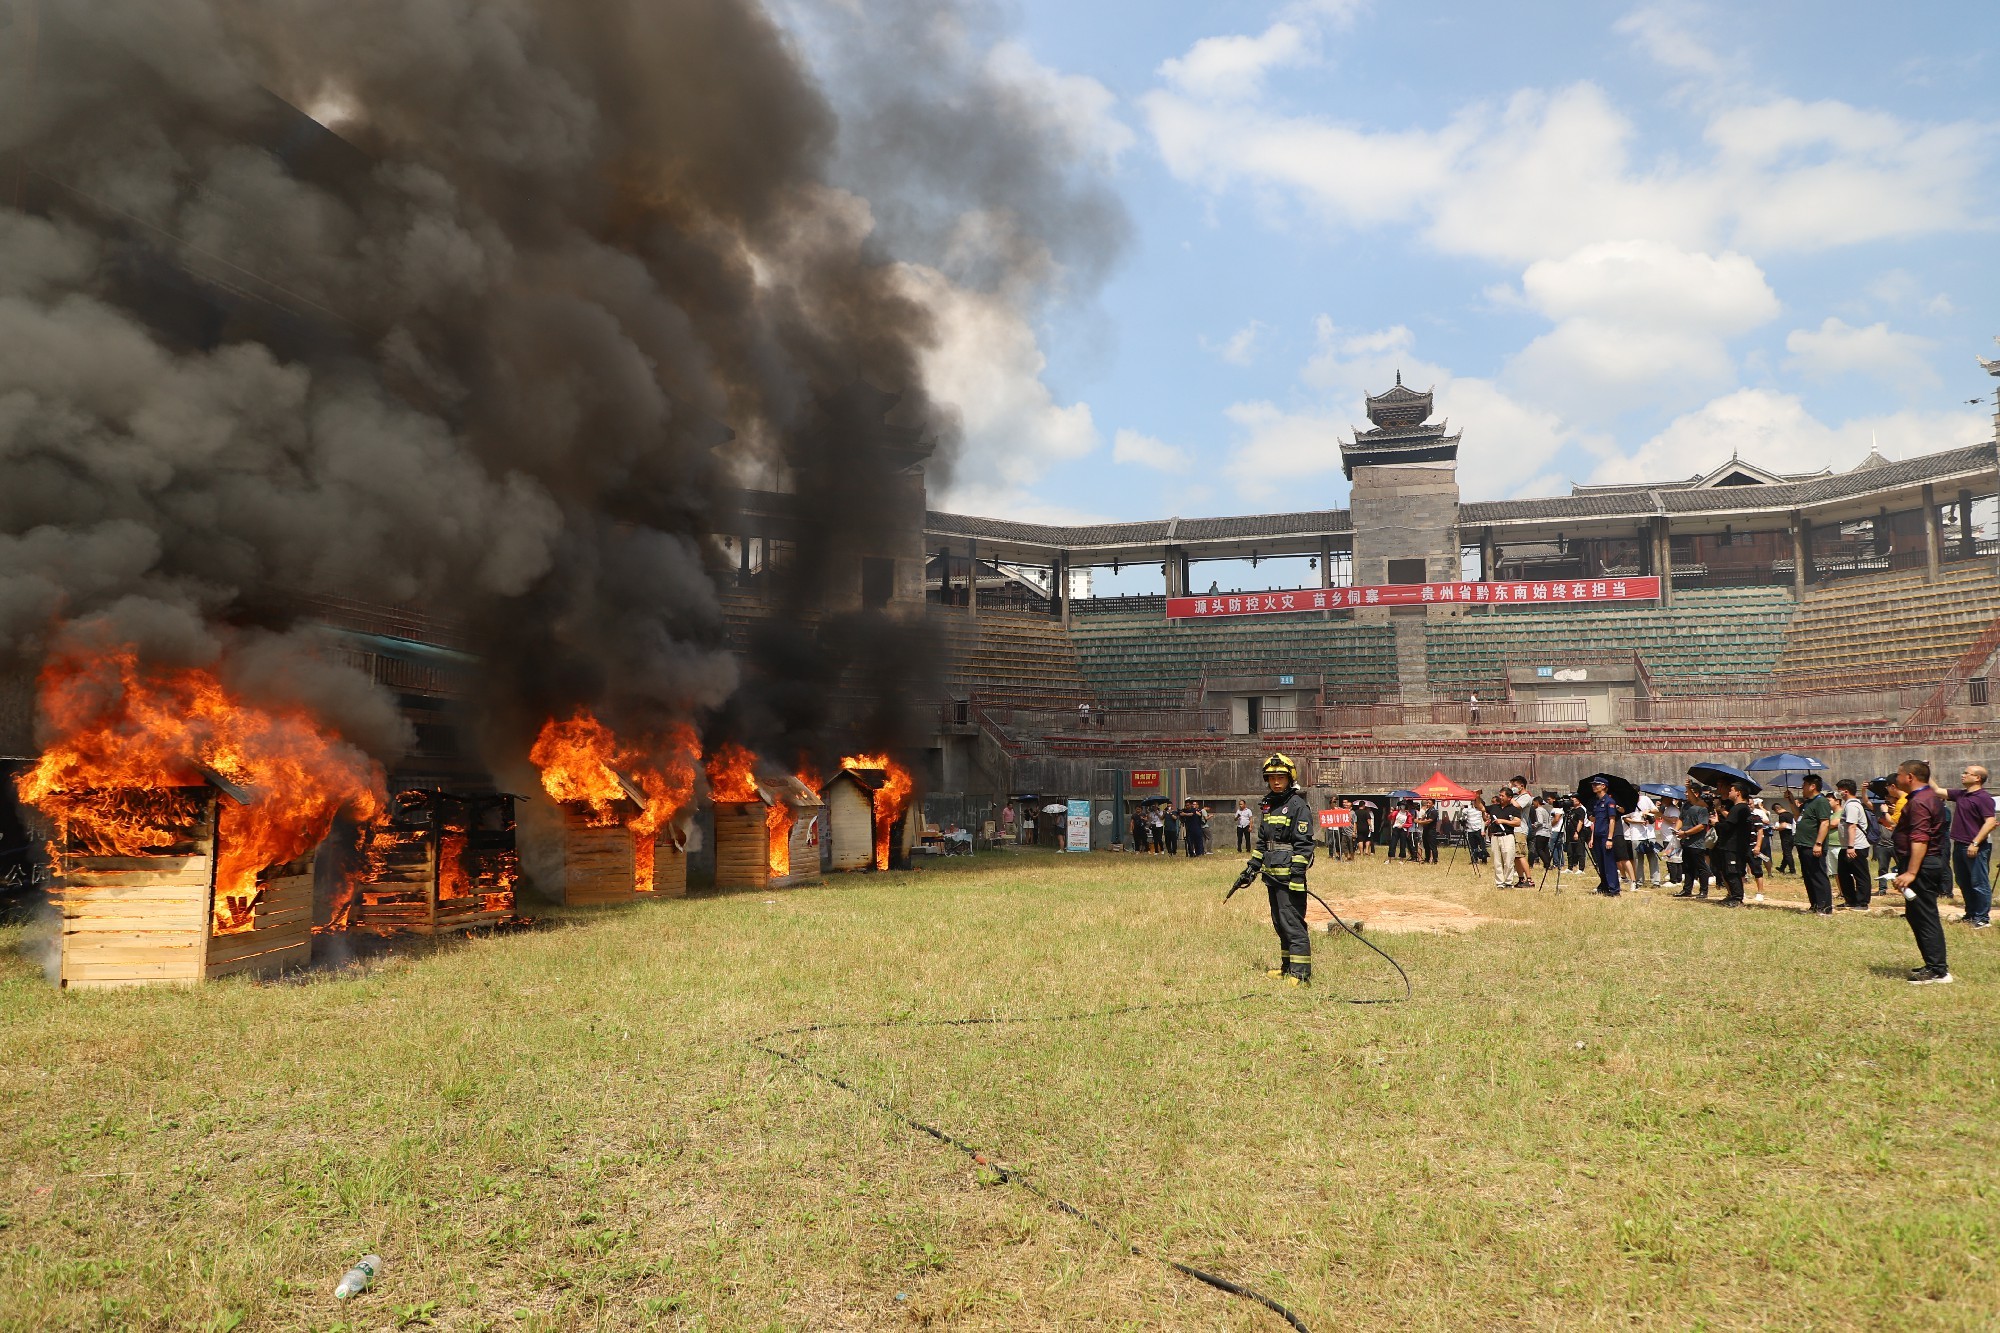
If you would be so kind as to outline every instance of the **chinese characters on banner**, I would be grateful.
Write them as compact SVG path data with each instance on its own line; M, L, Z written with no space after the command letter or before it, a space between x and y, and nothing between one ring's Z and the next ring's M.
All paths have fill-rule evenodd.
M1168 619L1208 618L1290 613L1380 606L1445 605L1499 606L1656 600L1660 592L1660 579L1652 576L1586 580L1514 582L1461 582L1359 586L1287 591L1167 598Z
M1318 812L1318 821L1321 828L1326 830L1345 828L1351 828L1353 824L1353 814L1351 810L1328 809Z
M1161 784L1160 770L1156 769L1136 769L1131 771L1130 786L1134 789L1158 789Z

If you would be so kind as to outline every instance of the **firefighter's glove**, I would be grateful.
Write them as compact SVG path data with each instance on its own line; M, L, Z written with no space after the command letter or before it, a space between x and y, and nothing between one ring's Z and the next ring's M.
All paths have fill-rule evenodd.
M1250 868L1246 868L1238 877L1225 897L1225 901L1236 893L1249 886L1256 877L1256 872Z

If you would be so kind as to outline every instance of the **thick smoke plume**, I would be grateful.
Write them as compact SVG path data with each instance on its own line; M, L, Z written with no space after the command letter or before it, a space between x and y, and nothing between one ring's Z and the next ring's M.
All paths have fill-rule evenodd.
M932 319L883 247L875 206L911 237L936 239L946 146L923 132L922 85L868 100L862 139L846 136L792 41L753 0L186 0L0 1L0 638L21 676L79 631L177 663L225 659L251 695L304 704L385 759L410 739L383 694L324 658L286 596L344 596L464 617L476 631L497 747L520 753L539 720L582 703L637 731L702 713L761 739L805 748L832 687L923 660L903 643L836 624L818 640L767 630L746 669L726 650L716 548L735 487L790 487L812 499L776 603L797 610L839 599L829 573L914 518L905 473L925 445L949 458L952 418L925 398L919 365ZM1103 217L1061 210L1031 165L1037 130L954 106L971 169L995 172L964 199L1031 183L1062 226L1102 229Z

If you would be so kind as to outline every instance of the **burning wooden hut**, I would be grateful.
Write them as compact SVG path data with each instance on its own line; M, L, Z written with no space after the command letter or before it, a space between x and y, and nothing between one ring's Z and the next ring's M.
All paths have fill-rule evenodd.
M844 759L842 769L821 788L830 845L830 866L835 871L889 870L905 830L904 821L915 785L909 772L884 755L866 755Z
M52 897L61 918L59 984L75 988L200 981L242 972L265 974L308 963L312 947L313 854L253 869L246 878L229 849L230 821L224 818L224 799L248 802L250 795L217 779L203 786L160 787L119 793L98 805L118 808L127 816L127 835L115 849L90 836L81 826L58 819L50 843L56 870Z
M513 795L502 793L472 793L418 788L397 793L382 821L362 829L358 874L332 924L384 932L448 933L501 922L513 916L519 868Z
M726 889L779 887L819 881L824 804L810 787L794 776L752 785L748 799L723 800L719 794L714 802L716 887Z
M613 904L632 901L642 895L683 896L687 890L686 841L682 818L693 791L696 739L691 729L679 728L644 747L621 745L608 729L585 713L563 721L550 719L530 752L550 801L529 801L522 810L520 847L524 870L543 893L567 906Z

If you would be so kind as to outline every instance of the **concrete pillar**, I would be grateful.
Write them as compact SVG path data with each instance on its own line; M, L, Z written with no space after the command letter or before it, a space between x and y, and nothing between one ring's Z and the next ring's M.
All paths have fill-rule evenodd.
M1331 569L1332 540L1330 534L1323 534L1320 539L1319 548L1319 586L1323 590L1332 588ZM1322 620L1330 620L1331 610L1322 610Z
M1961 548L1958 554L1959 559L1970 558L1976 554L1976 546L1972 537L1972 494L1970 490L1962 488L1959 492L1957 503L1959 514L1958 528Z
M1482 529L1480 540L1481 562L1481 581L1492 581L1496 580L1497 546L1492 529L1489 525Z
M1923 521L1926 561L1926 580L1934 583L1938 579L1940 559L1940 530L1934 484L1926 483L1922 489Z
M1805 598L1810 567L1811 551L1810 525L1802 511L1794 511L1791 516L1791 529L1794 569L1793 588L1795 600L1801 601Z
M1054 573L1058 585L1057 589L1060 621L1066 631L1071 623L1070 582L1070 559L1066 551L1058 555Z
M968 610L971 618L976 619L978 615L978 560L977 539L969 539L968 544Z
M1659 605L1663 607L1671 605L1673 589L1671 540L1668 517L1662 515L1654 517L1651 521L1653 531L1655 572L1660 581Z

